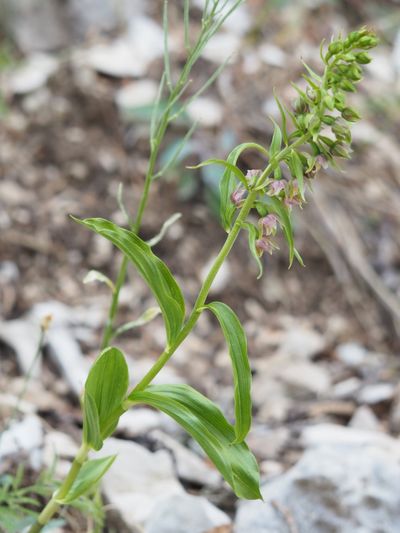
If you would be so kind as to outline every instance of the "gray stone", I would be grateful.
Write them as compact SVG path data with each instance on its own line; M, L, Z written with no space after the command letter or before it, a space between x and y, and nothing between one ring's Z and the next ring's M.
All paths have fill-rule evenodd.
M206 498L185 494L176 494L168 497L159 502L155 510L147 522L144 529L144 533L205 533L219 527L228 526L232 523L229 516L210 503Z
M352 367L356 367L362 364L365 360L367 356L367 350L359 344L354 342L348 342L350 343L345 343L338 346L335 351L336 355L341 361L347 365Z
M299 399L310 399L325 394L329 391L331 383L330 377L328 372L323 366L305 361L303 362L294 362L289 366L282 368L277 375L287 386L290 395Z
M280 453L288 442L290 436L290 432L288 428L283 426L281 427L268 429L263 426L253 426L246 439L246 441L252 451L259 460L274 459L279 456Z
M22 319L17 319L0 323L0 338L15 351L18 364L24 374L31 373L32 378L36 378L40 375L41 363L41 359L39 355L35 365L33 365L34 360L37 349L40 333L39 325L34 325L29 321Z
M133 442L110 438L105 441L103 448L95 456L118 455L113 465L103 478L103 491L106 498L112 507L116 511L127 527L131 528L135 531L140 530L145 522L153 515L162 499L169 496L183 493L183 488L175 477L173 463L169 453L163 450L153 454L145 448Z
M400 467L399 456L391 454L374 441L369 442L367 437L363 444L328 445L309 450L292 469L262 487L265 502L244 502L240 504L234 529L235 533L285 533L290 530L300 533L398 533L400 521L400 494L398 490L400 475Z
M309 328L298 326L291 327L284 335L279 348L279 352L288 355L295 357L293 358L309 359L326 349L327 344L325 338L316 331Z

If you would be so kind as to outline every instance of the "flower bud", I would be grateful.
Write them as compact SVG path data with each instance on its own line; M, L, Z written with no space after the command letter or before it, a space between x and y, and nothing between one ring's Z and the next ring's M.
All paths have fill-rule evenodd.
M242 205L248 194L248 192L244 187L240 186L236 189L236 190L232 192L230 197L231 201L236 207L240 207Z
M333 133L335 134L337 139L340 141L344 140L347 144L351 142L351 134L350 129L348 126L341 124L335 124L332 128Z
M294 101L293 106L293 108L296 113L300 113L301 114L306 113L309 109L308 103L301 97L300 96Z
M355 61L356 58L355 58L354 54L350 53L345 53L347 54L343 54L341 57L343 60L350 63Z
M367 52L360 52L356 54L355 53L356 61L359 64L366 64L370 63L372 59L371 58Z
M249 180L255 180L261 176L262 172L262 170L256 169L250 169L252 170L248 170L246 174L246 178Z
M353 83L350 81L346 79L345 79L340 82L340 88L347 92L356 92L356 89Z
M334 55L340 53L343 49L343 43L339 41L335 41L331 43L330 43L328 47L328 52L332 55Z
M372 34L371 35L365 36L360 39L358 43L358 46L363 49L367 50L373 48L378 45L378 40L376 36Z
M324 102L327 108L332 111L334 110L334 98L330 95L326 95L324 98Z
M348 78L353 81L360 81L362 78L362 73L359 66L357 65L353 65L349 70L347 74Z
M357 40L358 41L361 35L361 32L357 31L354 31L348 34L346 41L349 42L350 44L354 44Z
M340 143L336 143L332 146L331 151L332 155L333 155L344 158L349 158L349 151Z
M256 240L255 245L257 253L260 257L262 256L264 252L271 254L272 254L275 247L276 249L276 247L269 238L265 236L261 238Z
M334 124L336 120L336 118L330 115L324 115L321 119L323 123L330 126Z
M361 119L361 117L358 113L354 108L346 107L341 112L343 118L348 121L351 122L356 122L356 121Z

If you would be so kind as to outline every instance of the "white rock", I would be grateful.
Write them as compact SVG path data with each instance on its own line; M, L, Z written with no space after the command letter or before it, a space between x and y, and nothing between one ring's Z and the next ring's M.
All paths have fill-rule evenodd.
M69 435L66 434L59 431L52 431L47 433L44 440L43 455L43 462L46 467L50 468L54 468L54 476L60 479L65 477L70 469L71 461L75 456L78 450L78 446Z
M215 278L213 282L210 290L210 294L216 294L222 292L227 286L230 280L231 276L231 269L229 260L226 260L222 265ZM204 266L201 271L201 277L202 281L204 281L208 273L216 258L216 256L212 256L207 262Z
M47 82L51 75L55 73L58 68L58 62L53 56L42 54L34 54L27 58L23 65L19 67L9 75L7 85L10 91L14 94L20 95L32 92L44 86Z
M92 68L101 73L116 77L139 77L145 74L150 63L155 59L163 55L163 33L162 28L151 19L140 15L132 19L130 23L128 32L124 35L110 43L106 44L98 44L89 49L84 53L79 55L82 61Z
M361 387L362 383L361 380L355 377L352 377L338 383L333 387L333 396L338 399L352 399L356 394Z
M34 325L29 321L22 319L17 319L0 323L0 338L15 351L19 366L25 375L30 371L33 378L37 378L40 374L41 368L41 356L38 357L36 364L32 366L36 354L40 333L39 325Z
M371 54L373 59L371 63L365 66L367 69L375 78L383 83L387 83L389 84L394 82L396 74L395 65L391 57L390 51L387 47L386 50L382 50L383 47L379 46L379 50L374 50Z
M226 32L222 32L216 34L205 47L201 55L206 59L213 62L222 64L229 59L233 61L241 46L241 39L235 34Z
M155 512L158 508L160 500L168 496L183 493L183 489L175 477L172 460L168 452L162 450L153 454L143 447L133 442L110 438L105 441L102 450L95 456L105 456L117 454L117 458L112 466L103 479L103 491L112 508L117 511L127 526L133 528L140 528Z
M375 431L380 431L380 426L379 422L377 418L371 409L367 406L363 405L358 408L354 413L349 423L350 427L362 430Z
M118 90L115 96L115 100L117 105L121 111L128 111L133 108L142 106L153 103L157 95L158 88L156 83L151 80L141 80L139 81L135 81L123 86L122 88Z
M193 452L165 433L158 430L150 432L149 436L156 439L162 446L171 451L174 456L177 474L180 479L201 485L215 487L221 483L221 477L217 470L211 467L201 458Z
M137 437L141 435L145 435L152 430L163 426L163 417L160 412L145 408L136 407L124 413L119 422L118 426L118 430L123 432L130 437Z
M290 394L300 399L306 399L325 394L329 391L331 384L329 373L324 367L312 363L306 362L294 362L291 365L281 369L278 374L279 378L288 386Z
M191 119L198 122L202 125L206 127L211 127L216 126L220 124L223 118L223 109L220 103L214 99L206 97L199 97L188 105L187 112Z
M333 446L337 447L344 446L356 446L363 447L376 446L385 450L390 455L400 460L400 441L382 433L375 433L368 431L358 429L354 429L334 424L320 424L307 427L302 431L301 438L301 443L306 447Z
M91 365L89 360L83 356L79 345L69 330L61 327L51 328L47 334L47 339L50 349L48 353L58 367L74 394L79 397L81 393Z
M38 469L42 463L41 447L43 442L43 429L41 419L35 415L28 415L20 422L15 422L7 429L2 433L0 441L0 460L11 455L17 455L21 452L28 455L32 467Z
M360 403L365 403L371 405L390 400L394 397L395 391L395 385L391 383L377 383L375 384L367 385L361 389L357 397L357 398Z
M168 497L159 502L155 510L147 522L144 531L147 533L205 533L224 526L230 526L231 522L230 517L210 503L206 498L185 494L176 494Z
M400 475L399 456L390 453L376 442L371 432L366 432L363 443L333 444L309 450L292 469L261 487L265 502L244 502L240 504L234 529L234 533L277 533L289 531L288 524L292 523L299 533L370 533L374 532L397 533L400 522L400 494L398 490ZM357 430L346 429L349 434Z
M283 337L280 345L278 351L283 354L293 356L294 358L309 359L326 349L327 343L323 336L314 330L308 328L297 326L293 326L287 331Z
M276 428L265 428L265 426L254 426L251 430L246 439L246 441L253 453L256 455L257 459L263 460L276 458L288 442L290 435L289 429L283 426Z
M395 38L392 53L392 60L397 76L398 80L400 77L400 30L398 30Z
M338 345L335 351L337 356L341 361L347 365L352 367L356 367L362 364L365 360L367 356L367 352L366 349L357 343L353 342Z
M264 43L266 44L261 45L258 51L259 56L263 62L269 65L279 67L284 67L287 62L287 55L282 49L275 45L268 43Z

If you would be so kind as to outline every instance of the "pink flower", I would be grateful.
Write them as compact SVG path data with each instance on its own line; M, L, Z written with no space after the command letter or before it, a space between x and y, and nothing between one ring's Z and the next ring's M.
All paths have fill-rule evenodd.
M271 182L269 186L268 193L271 196L275 196L279 194L282 190L284 190L287 183L286 181L282 179L283 180L276 180Z
M262 256L264 252L266 252L272 255L273 251L278 248L269 237L265 236L261 238L256 240L255 244L257 252L260 257Z
M250 180L256 179L261 176L262 171L258 169L250 169L252 170L248 170L246 176L247 179Z
M243 187L240 186L239 188L232 192L230 198L232 202L236 207L240 207L243 203L247 196L247 190Z
M277 216L273 214L269 214L259 220L259 224L263 235L267 236L274 235L276 232L278 220Z

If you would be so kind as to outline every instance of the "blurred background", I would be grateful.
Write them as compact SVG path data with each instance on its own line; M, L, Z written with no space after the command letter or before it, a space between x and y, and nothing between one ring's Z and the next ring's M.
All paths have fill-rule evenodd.
M164 417L144 408L129 414L113 444L123 457L106 484L105 497L114 512L105 531L202 532L238 532L354 532L400 532L399 470L400 396L400 238L400 1L322 0L283 1L247 0L228 20L206 48L193 74L189 92L194 93L229 56L231 60L214 84L171 126L163 143L158 169L162 168L195 121L198 127L173 166L154 185L140 236L147 240L158 233L164 221L175 212L183 213L155 249L176 276L189 303L194 300L205 272L225 238L218 219L218 167L190 170L186 167L211 157L224 158L237 143L253 140L267 146L273 131L268 115L280 121L273 90L289 105L296 95L289 82L302 79L302 60L320 72L320 40L367 25L377 31L381 41L366 69L365 78L351 101L364 118L353 127L353 158L341 163L342 171L321 171L304 208L294 213L296 243L307 267L294 266L289 271L285 240L273 256L264 257L265 274L260 281L243 235L215 282L211 296L232 306L245 324L254 377L254 426L248 441L258 459L269 497L266 504L239 504L190 439ZM24 483L49 466L56 452L60 473L79 438L81 423L78 397L90 362L96 357L110 299L108 286L98 283L82 284L87 271L94 268L115 279L121 258L109 242L74 224L67 216L100 216L125 224L117 199L121 182L126 209L134 215L142 189L148 155L149 120L163 66L162 0L0 0L0 428L13 434L0 440L0 475L14 471L23 454L27 465ZM219 403L228 417L233 414L230 360L221 334L211 317L204 317L158 379L162 382L188 382ZM120 337L117 343L129 357L134 381L143 374L163 348L164 336L161 318ZM122 293L119 324L136 318L154 302L133 270ZM41 319L52 316L44 353L27 385L17 426L7 423L36 349ZM182 1L169 0L170 46L173 72L184 62ZM90 527L76 509L64 517L63 531L83 531ZM238 164L243 170L260 168L263 162L256 154L247 151ZM191 27L194 35L198 31L203 0L192 0ZM162 491L155 481L161 477L165 483L164 503L152 508ZM141 488L135 480L134 468L144 463ZM202 516L201 526L193 525L192 516ZM153 472L155 452L160 471ZM171 529L163 529L168 518Z

